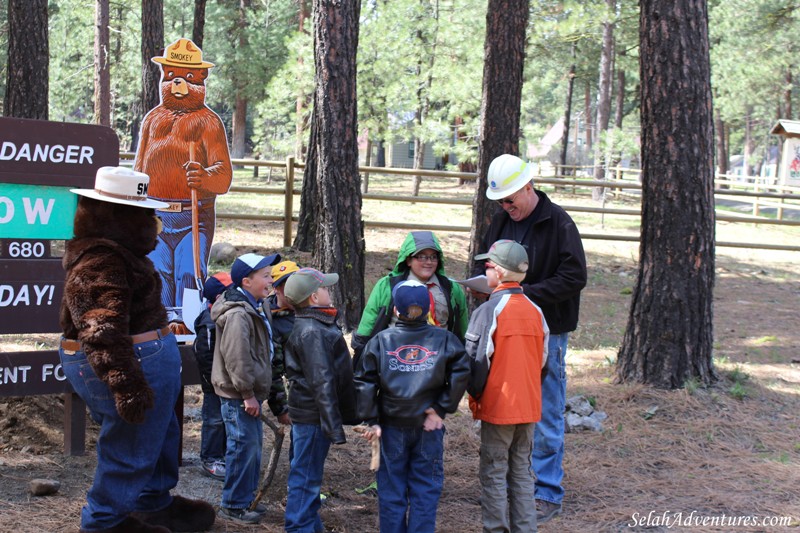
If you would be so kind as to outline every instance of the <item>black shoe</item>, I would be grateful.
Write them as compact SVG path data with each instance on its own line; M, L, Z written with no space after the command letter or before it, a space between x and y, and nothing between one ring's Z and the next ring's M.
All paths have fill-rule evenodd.
M547 522L556 516L560 515L562 512L562 505L543 500L538 499L536 500L537 516L537 524L542 524Z
M249 511L245 509L236 509L221 507L220 506L219 515L226 519L241 523L255 524L259 523L264 515L254 511Z

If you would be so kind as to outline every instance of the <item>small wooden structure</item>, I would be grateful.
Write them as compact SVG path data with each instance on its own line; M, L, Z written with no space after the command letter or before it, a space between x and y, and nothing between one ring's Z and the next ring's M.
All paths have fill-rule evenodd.
M769 133L783 136L784 140L781 159L779 163L779 184L786 186L800 186L800 121L783 119L779 119Z

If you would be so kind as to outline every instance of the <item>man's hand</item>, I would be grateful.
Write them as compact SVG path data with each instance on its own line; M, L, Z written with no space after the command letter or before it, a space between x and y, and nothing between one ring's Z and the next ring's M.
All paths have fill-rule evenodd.
M245 412L249 415L257 418L260 414L260 403L254 396L244 400Z
M433 408L429 408L425 410L426 415L427 415L422 428L426 431L432 431L440 429L443 427L443 420L436 412Z

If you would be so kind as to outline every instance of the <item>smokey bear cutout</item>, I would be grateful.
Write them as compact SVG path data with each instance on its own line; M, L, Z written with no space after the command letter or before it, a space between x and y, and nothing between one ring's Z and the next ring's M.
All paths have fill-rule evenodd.
M177 484L180 429L174 408L181 389L181 358L175 337L167 326L167 315L161 300L161 280L147 256L156 246L160 224L154 211L167 205L147 197L149 177L128 168L104 167L98 169L94 189L73 189L80 197L74 220L74 237L67 242L62 262L66 273L60 318L63 335L59 349L63 372L75 392L84 400L93 419L101 426L97 442L97 468L81 514L81 531L113 533L164 533L168 531L204 531L213 527L215 510L209 503L170 494Z
M205 105L205 82L213 64L203 60L201 50L190 40L181 38L167 47L163 55L152 58L162 69L160 84L161 103L146 115L143 121L134 169L151 176L149 195L170 205L156 212L163 222L163 231L159 236L157 246L150 256L162 280L162 297L173 331L186 334L181 311L185 289L198 289L207 275L207 265L215 227L215 198L228 191L232 181L232 168L224 126L218 115Z

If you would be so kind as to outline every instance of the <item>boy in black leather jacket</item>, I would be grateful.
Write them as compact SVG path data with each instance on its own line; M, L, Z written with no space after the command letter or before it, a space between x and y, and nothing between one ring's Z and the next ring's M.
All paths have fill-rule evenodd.
M376 438L381 440L381 463L377 473L380 526L381 531L434 532L437 506L443 485L443 443L445 414L455 412L469 380L470 364L463 345L455 335L446 330L427 324L427 317L430 306L428 289L419 282L410 280L399 283L392 292L394 311L399 318L396 327L381 331L367 343L355 369L355 380L358 415L372 427L363 435L370 441Z
M336 322L337 310L331 306L331 299L327 288L338 281L338 274L324 274L312 268L302 268L292 274L285 283L284 294L295 309L295 323L285 346L285 364L289 387L289 413L292 423L292 455L287 483L288 489L285 517L285 531L324 531L318 512L320 505L320 491L325 460L331 443L342 444L346 442L344 424L356 423L355 395L350 351Z

